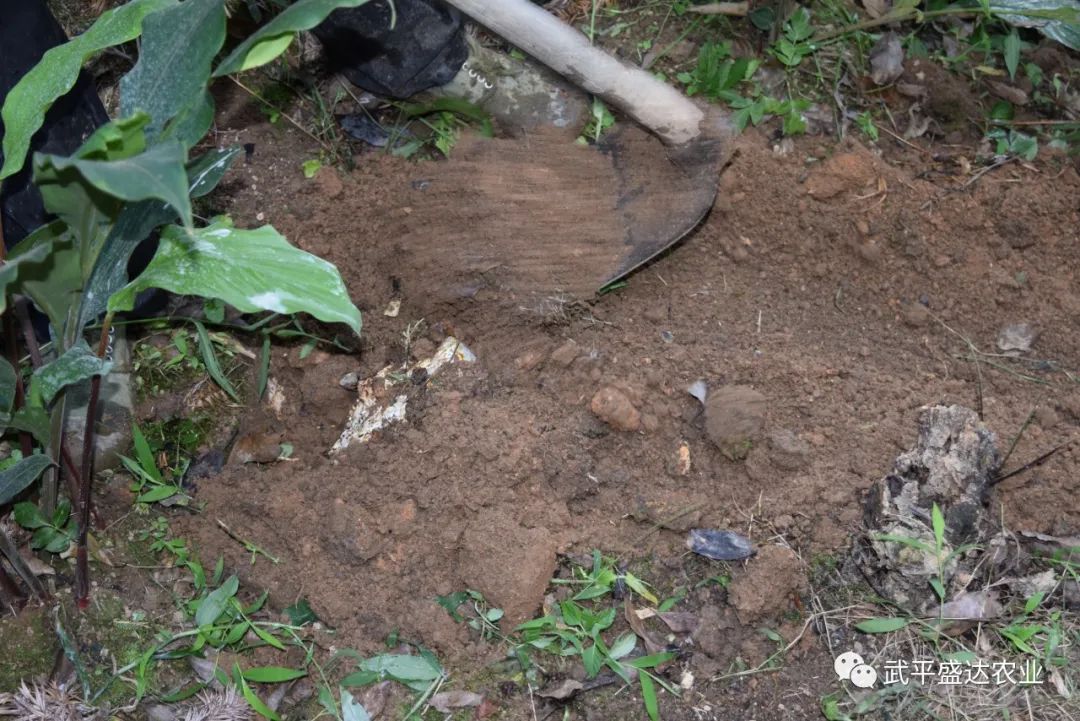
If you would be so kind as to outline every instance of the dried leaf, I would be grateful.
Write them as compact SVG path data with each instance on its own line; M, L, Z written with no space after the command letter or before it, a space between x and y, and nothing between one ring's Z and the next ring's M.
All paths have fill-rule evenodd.
M700 620L697 614L686 612L663 612L658 614L659 618L665 623L672 632L677 633L694 633L699 626Z
M627 600L624 606L624 615L633 632L641 639L646 649L648 655L658 653L664 650L665 646L659 643L652 638L645 629L644 622L635 611Z
M904 53L900 38L896 33L890 31L882 36L871 50L870 55L871 71L870 76L872 81L879 86L890 84L900 78L903 74Z
M472 692L461 690L451 690L453 691L441 692L431 697L430 702L431 706L442 713L452 713L454 709L479 706L483 701L483 696Z
M964 592L959 594L940 608L940 617L944 619L961 620L986 621L1000 616L1004 613L1004 609L992 591L985 590L977 592Z
M985 82L992 94L1017 106L1024 106L1030 101L1027 92L1003 82L987 79Z
M558 700L565 700L573 697L576 693L584 688L583 684L576 680L567 678L557 683L546 687L537 692L537 696Z

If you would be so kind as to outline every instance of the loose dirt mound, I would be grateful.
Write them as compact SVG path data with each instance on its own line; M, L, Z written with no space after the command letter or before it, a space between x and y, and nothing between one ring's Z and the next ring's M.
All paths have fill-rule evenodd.
M417 266L400 253L388 209L402 208L399 188L431 176L432 168L369 155L349 177L328 170L306 182L298 169L306 151L292 135L261 126L236 137L274 150L235 171L230 188L238 223L267 219L300 245L337 263L366 314L363 353L358 357L275 357L272 372L286 393L283 417L252 417L251 428L284 429L298 461L230 469L199 486L208 511L183 523L207 554L223 553L236 569L250 568L242 549L220 531L214 518L283 559L279 566L258 565L256 583L270 585L282 603L309 594L321 616L340 629L341 644L372 650L393 627L450 655L485 653L433 602L436 595L474 587L522 617L537 607L557 549L655 557L658 578L681 564L683 534L663 531L647 542L632 515L641 504L662 503L677 509L700 504L700 526L748 528L759 541L780 535L806 559L836 552L860 522L860 497L914 437L918 407L934 402L982 405L985 421L1009 442L1036 404L1042 408L1014 451L1014 462L1029 460L1080 428L1080 391L1068 372L1080 365L1080 287L1076 275L1079 177L1069 164L1052 159L1032 168L1011 163L969 183L949 157L896 149L887 161L856 145L830 149L804 139L782 157L757 133L743 135L709 222L674 251L632 277L628 286L589 305L553 302L538 312L491 283L446 302L438 262ZM411 355L420 357L450 332L470 344L480 361L428 381L405 423L333 458L326 457L353 400L337 381L346 370L369 374L406 356L402 333L423 318L423 333L411 335ZM1080 510L1072 502L1077 452L1063 450L1042 466L999 485L992 500L1013 529L1063 534L1080 526ZM765 438L749 443L745 460L729 460L707 435L702 407L684 388L701 378L711 387L748 385L765 397ZM1043 331L1027 362L983 355L978 372L961 334L990 354L999 327L1023 319ZM590 400L605 385L619 390L640 413L640 432L617 432L591 414ZM465 210L426 222L429 248L441 248L451 266L474 221ZM755 620L781 617L793 599L776 596L750 613ZM831 662L816 657L798 682L831 674ZM766 707L782 684L743 689ZM725 653L750 637L732 622ZM393 299L402 301L396 318L382 315ZM772 555L747 562L758 575ZM813 693L791 704L817 708ZM752 596L735 572L742 599Z

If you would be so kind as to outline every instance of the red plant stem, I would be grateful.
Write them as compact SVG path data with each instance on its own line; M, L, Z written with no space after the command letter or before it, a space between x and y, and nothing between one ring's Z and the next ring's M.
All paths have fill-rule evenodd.
M90 585L88 564L87 541L90 522L91 496L93 473L93 457L96 420L96 411L100 395L101 375L94 375L91 380L90 394L86 414L86 423L83 435L83 446L82 467L79 480L77 541L76 560L76 601L80 609L88 607ZM99 358L104 358L108 348L109 335L113 314L107 313L103 321L97 353Z

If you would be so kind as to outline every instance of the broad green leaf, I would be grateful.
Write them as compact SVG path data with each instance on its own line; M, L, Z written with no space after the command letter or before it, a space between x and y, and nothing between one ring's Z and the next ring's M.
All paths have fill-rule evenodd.
M266 630L252 623L251 628L259 638L269 645L282 651L286 650L284 644L277 638Z
M110 311L124 311L133 309L136 294L148 288L159 287L177 294L217 298L246 313L268 310L279 313L306 312L322 321L346 323L358 334L361 327L360 313L352 303L340 275L331 263L293 247L274 228L267 226L252 230L236 230L224 219L218 219L209 226L189 233L176 225L163 229L157 253L141 275L111 297L108 306Z
M22 257L40 258L40 261L20 266L17 284L20 292L28 296L49 319L57 333L61 332L69 310L81 287L78 250L70 233L62 222L57 221L41 227L30 234L9 251L8 265Z
M190 197L197 198L205 196L215 188L231 165L234 159L240 155L243 151L242 147L234 145L226 148L221 148L208 151L189 163L187 169Z
M44 404L50 404L59 392L69 385L78 383L97 375L106 375L111 370L112 362L97 357L83 338L57 359L34 370L32 381L40 391Z
M1036 28L1044 35L1075 50L1080 50L1080 3L1076 0L988 0L988 11L1014 26Z
M50 458L44 455L33 455L22 459L10 467L0 472L0 506L5 505L22 492L39 477L44 470L53 464Z
M135 201L158 199L168 204L179 214L185 225L191 225L191 208L185 169L185 149L177 142L169 140L132 157L108 161L44 155L37 156L35 163L35 180L44 179L50 182L71 182L71 173L77 173L98 192L122 201Z
M299 0L283 11L272 20L234 49L214 71L214 78L258 67L272 61L287 49L296 32L311 29L318 25L335 9L357 7L365 4L368 0Z
M174 140L189 149L195 146L209 131L213 124L214 119L215 105L212 95L207 89L195 95L188 105L184 106L170 122L156 141L160 142L166 140Z
M863 633L872 634L890 633L901 629L908 625L909 619L901 617L883 617L869 619L856 624L855 628Z
M176 0L135 0L103 13L89 29L67 42L48 50L37 65L26 74L8 93L2 112L4 130L2 152L4 163L0 171L0 180L18 172L23 166L33 136L42 125L47 111L55 100L66 94L74 85L86 59L103 49L130 41L139 35L145 16L153 11L176 4Z
M128 116L137 111L147 112L151 118L147 136L154 143L170 121L196 103L205 101L205 91L213 59L222 46L225 35L225 14L223 0L187 0L180 4L150 15L144 22L139 59L134 68L120 81L120 116Z
M382 654L363 661L360 665L362 670L376 672L400 681L420 681L429 682L439 678L442 673L442 669L432 663L427 659L421 656L398 654Z
M341 686L365 686L380 680L382 674L372 671L358 671L344 677L340 682Z
M21 431L30 433L37 442L44 446L49 444L51 437L51 426L49 414L42 407L28 404L13 413L9 422L9 427Z
M177 213L156 199L126 204L105 240L85 287L79 318L79 330L105 312L109 297L128 283L127 268L129 258L139 244L159 226L176 220ZM238 145L228 148L209 151L189 163L186 170L190 197L195 198L204 196L216 187L231 163L243 151Z
M235 595L239 587L239 580L234 574L228 578L221 586L210 593L201 602L195 615L196 625L200 627L212 624L219 618L228 606L230 601Z
M603 664L603 659L597 642L586 648L582 654L582 660L584 668L589 679L595 678L599 672Z
M43 263L47 258L51 247L51 243L40 243L26 250L21 256L7 259L0 267L0 314L6 310L6 304L9 293L8 287L12 288L10 294L21 293L19 281L20 269L26 266Z
M1005 36L1003 46L1003 54L1006 67L1009 73L1010 79L1015 79L1016 70L1019 66L1021 43L1018 32L1016 28L1012 28L1009 34Z
M639 676L640 687L645 708L651 721L659 721L658 701L654 682L647 673L641 672Z
M280 667L266 666L268 667L258 667L249 669L243 672L243 676L248 682L267 683L279 683L292 680L306 676L307 672L301 669L295 669Z
M370 715L363 705L359 703L347 689L341 687L340 691L341 707L341 715L342 721L370 721Z

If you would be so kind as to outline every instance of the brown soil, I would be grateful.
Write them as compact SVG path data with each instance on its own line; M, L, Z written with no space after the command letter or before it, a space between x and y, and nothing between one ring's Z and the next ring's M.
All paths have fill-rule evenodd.
M1080 286L1074 262L1080 252L1080 176L1064 157L1008 164L969 183L949 157L889 143L884 158L854 143L832 148L806 138L782 156L756 131L741 136L709 221L676 249L631 277L628 286L584 304L553 296L538 305L487 283L447 300L438 261L419 268L401 255L390 208L401 208L400 188L430 176L432 167L365 153L351 175L328 168L306 181L299 165L318 152L300 133L251 120L223 125L218 142L255 142L251 164L238 164L225 184L227 207L240 225L272 223L296 244L337 264L365 315L361 353L350 356L277 349L270 372L285 394L282 412L253 411L242 431L278 434L296 448L294 461L236 466L199 483L197 498L207 509L176 524L210 558L218 554L283 606L304 595L338 634L338 645L375 652L392 629L432 647L462 672L499 655L435 605L434 597L471 587L482 592L515 623L538 611L558 552L584 554L594 548L643 566L642 575L665 590L703 580L724 568L686 556L683 532L664 530L643 540L640 506L700 507L695 526L746 530L764 551L735 571L732 598L715 586L697 589L686 603L703 618L691 665L699 681L686 703L663 700L664 718L811 718L835 680L824 644L809 630L779 673L710 684L736 656L755 665L774 650L755 630L765 625L794 640L803 587L792 574L813 559L842 553L860 522L862 494L914 440L918 407L940 402L979 406L1005 449L1034 408L1039 409L1013 453L1013 467L1072 437L1080 427L1080 388L1071 374L1080 364ZM354 397L337 382L349 370L365 377L407 356L402 333L423 319L423 330L408 349L420 358L451 333L478 355L477 364L452 368L411 392L407 422L328 458ZM991 502L1013 529L1069 536L1080 528L1075 486L1079 450L1065 448L1044 464L996 486ZM701 378L711 387L746 385L765 397L765 426L739 460L710 440L701 406L685 389ZM1021 320L1042 331L1025 361L985 356L977 367L963 338L990 354L1000 327ZM626 397L640 416L636 432L615 431L589 410L596 392L608 386ZM429 222L427 248L441 248L447 268L459 268L456 239L485 230L454 223ZM220 530L215 519L283 560L251 566L246 552ZM640 699L624 693L588 719L641 716ZM509 718L525 717L528 695L503 699ZM402 302L396 318L382 313L394 298Z

